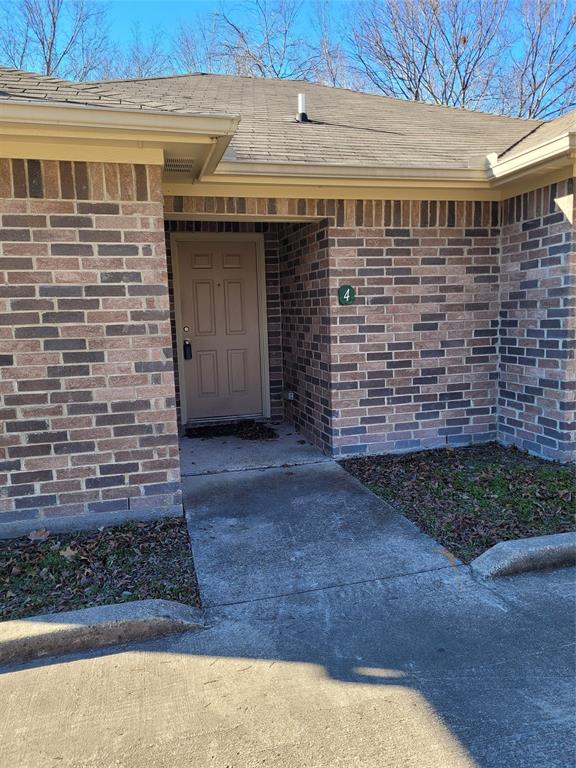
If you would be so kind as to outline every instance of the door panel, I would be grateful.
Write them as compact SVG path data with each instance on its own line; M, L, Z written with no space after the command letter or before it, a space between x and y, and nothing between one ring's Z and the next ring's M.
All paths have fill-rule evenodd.
M201 252L197 252L192 255L192 266L197 269L201 269L210 268L213 266L212 261L212 257L211 253Z
M211 397L217 395L219 387L218 384L218 356L216 350L205 350L197 352L197 359L196 363L198 384L197 389L197 394L202 398Z
M237 350L228 350L228 363L229 385L229 389L231 393L244 393L247 388L246 363L247 353L246 348Z
M192 347L192 359L182 360L181 373L184 378L183 396L186 400L188 420L237 417L262 414L262 381L261 372L257 261L256 247L254 243L233 243L197 240L178 243L178 287L181 310L181 338L190 340Z
M246 333L245 322L244 291L245 287L243 281L234 280L224 280L225 309L225 321L226 331L228 335Z
M192 280L192 290L194 297L194 321L193 328L196 335L203 336L214 336L216 333L216 319L215 315L216 311L214 301L214 282L211 280Z

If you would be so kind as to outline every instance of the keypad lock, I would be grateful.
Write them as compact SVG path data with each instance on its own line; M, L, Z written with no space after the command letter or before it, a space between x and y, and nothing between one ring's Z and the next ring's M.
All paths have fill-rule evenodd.
M188 360L192 359L192 347L191 343L189 339L185 339L183 343L183 349L184 359Z

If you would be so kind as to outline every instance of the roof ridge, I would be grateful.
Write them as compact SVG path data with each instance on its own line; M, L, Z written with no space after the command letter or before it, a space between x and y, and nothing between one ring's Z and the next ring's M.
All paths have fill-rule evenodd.
M0 66L0 71L39 78L52 82L75 87L82 91L93 89L98 94L98 86L127 83L143 83L161 80L173 80L191 77L206 77L229 78L279 83L301 83L306 86L347 92L356 95L406 103L417 104L430 108L434 108L456 112L481 115L491 118L534 124L538 123L521 138L508 147L500 156L512 150L515 146L533 133L539 128L565 116L561 115L553 120L547 120L539 121L533 118L516 117L499 113L465 108L442 104L435 104L424 101L405 99L384 94L355 90L351 88L337 86L294 78L270 78L226 73L200 72L192 72L136 78L121 78L102 80L75 81L11 67ZM115 96L122 102L144 109L143 104L112 90L107 95Z
M93 82L97 84L132 82L148 82L154 80L177 79L192 76L209 75L218 74L220 73L191 72L186 73L182 73L167 75L157 75L148 77L132 78L117 78L89 81L80 81L85 83L89 83Z
M118 106L125 105L130 105L144 112L159 111L150 109L140 101L120 93L112 89L106 90L102 87L107 81L77 81L58 78L43 74L15 68L0 66L0 72L26 76L22 79L36 78L42 81L47 81L75 89L79 92L77 100L71 97L63 98L64 103L76 104L79 106L112 109L116 106L108 103L104 100L105 96L115 98L118 102ZM82 102L81 96L87 92L96 97L100 97L102 104L87 104Z
M0 72L22 75L29 77L39 78L53 82L74 85L85 85L87 81L72 81L32 71L0 65Z
M529 137L536 133L540 129L544 127L549 126L558 121L571 116L576 126L576 109L575 109L549 120L543 120L531 130L508 147L497 156L500 158L510 152Z
M543 126L548 124L552 121L544 121L533 128L520 138L514 142L502 152L498 156L499 158L502 157L513 150L517 146L530 136L536 132Z
M337 91L344 91L352 94L404 103L417 104L430 108L461 113L478 114L494 118L526 123L535 123L536 119L518 117L477 109L472 109L443 104L436 104L421 100L406 99L368 91L357 90L348 87L334 86L324 83L317 82L294 78L273 78L225 73L203 72L190 72L168 75L158 75L150 77L134 78L122 78L109 80L89 81L83 81L103 84L112 83L144 83L161 80L174 80L189 77L223 77L238 79L279 83L300 83L308 87L321 88Z

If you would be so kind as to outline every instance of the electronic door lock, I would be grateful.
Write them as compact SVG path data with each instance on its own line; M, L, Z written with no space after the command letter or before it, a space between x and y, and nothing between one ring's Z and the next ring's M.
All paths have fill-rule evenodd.
M184 360L188 360L192 359L192 347L191 343L189 339L185 339L183 343L183 348Z

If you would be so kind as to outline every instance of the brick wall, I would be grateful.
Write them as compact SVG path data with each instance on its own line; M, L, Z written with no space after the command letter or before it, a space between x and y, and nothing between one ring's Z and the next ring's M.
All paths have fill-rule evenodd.
M280 232L280 273L283 338L284 384L286 390L293 393L294 399L285 403L287 418L310 440L328 452L332 450L332 432L330 350L329 250L328 245L327 220L319 222L287 225Z
M414 201L342 201L267 199L168 198L167 208L196 214L207 213L323 217L326 223L279 225L285 388L297 392L295 404L286 404L287 414L314 442L335 455L409 450L490 440L496 438L496 407L500 229L497 203ZM352 284L358 293L355 305L339 307L337 291L340 284Z
M496 407L499 231L497 207L490 203L436 202L368 202L346 203L342 214L328 232L332 244L330 267L332 329L331 363L333 386L333 451L334 455L414 450L494 439L496 435ZM349 283L357 289L355 305L338 307L337 287Z
M303 430L308 419L308 435L333 454L410 450L498 439L514 443L540 454L563 460L572 457L574 370L573 350L574 316L572 290L574 249L571 243L574 226L555 200L573 194L571 180L515 199L503 204L453 201L358 201L297 199L167 198L167 209L186 213L327 218L328 226L329 335L309 333L316 341L308 356L298 355L290 336L308 312L307 324L327 322L324 306L314 314L304 265L315 262L312 243L297 265L286 266L288 237L297 241L307 225L279 225L283 303L285 389L305 389L307 376L316 380L317 395L308 388L304 409L288 405L288 414ZM348 308L337 305L337 287L345 282L357 287L357 302ZM323 361L316 366L329 372L329 398L325 378L312 375L302 361L315 355ZM290 280L300 281L290 295ZM312 423L325 425L318 431Z
M499 414L499 438L502 442L514 444L542 456L559 460L574 459L574 400L576 373L574 364L575 320L574 290L576 266L574 212L574 179L569 180L507 200L502 205L502 259L500 331Z
M49 525L56 517L111 513L177 512L181 505L160 169L153 167L105 164L0 160L0 431L0 524Z
M573 180L497 204L491 203L417 201L344 201L220 198L166 198L166 219L174 212L241 216L316 217L316 222L169 221L167 231L262 232L265 237L273 416L283 415L283 389L295 391L295 400L286 405L288 415L311 440L334 455L407 450L498 438L551 458L569 459L573 456L574 362L574 257ZM30 527L64 516L177 511L180 507L178 447L163 207L159 168L128 165L0 160L0 521ZM336 289L346 282L358 290L355 305L339 307Z

